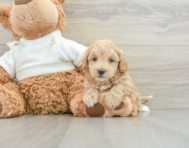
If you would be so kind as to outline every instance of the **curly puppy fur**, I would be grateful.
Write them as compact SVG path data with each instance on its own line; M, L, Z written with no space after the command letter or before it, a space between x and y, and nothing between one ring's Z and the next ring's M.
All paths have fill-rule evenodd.
M98 102L98 96L95 91L90 91L93 90L101 90L111 88L109 93L106 94L105 101L106 106L111 109L115 109L116 107L120 105L120 104L124 95L130 96L131 94L135 95L136 99L135 103L137 106L138 111L141 111L143 105L141 101L141 97L138 90L133 81L127 72L128 66L125 56L122 50L121 50L112 42L108 40L104 40L102 41L98 41L91 45L86 52L84 57L83 60L83 66L85 82L86 93L84 96L83 100L88 107L91 107ZM143 102L144 102L148 101L151 97L143 97ZM103 75L99 74L99 70L104 71ZM90 97L87 95L89 92L92 97Z

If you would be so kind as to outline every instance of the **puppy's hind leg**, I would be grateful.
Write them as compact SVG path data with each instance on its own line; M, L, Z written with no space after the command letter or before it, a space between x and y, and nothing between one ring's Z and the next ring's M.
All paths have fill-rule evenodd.
M144 105L144 103L145 103L151 99L152 98L153 98L152 94L151 96L146 96L140 97L138 104L137 102L138 111L141 112L150 112L150 110L148 106Z

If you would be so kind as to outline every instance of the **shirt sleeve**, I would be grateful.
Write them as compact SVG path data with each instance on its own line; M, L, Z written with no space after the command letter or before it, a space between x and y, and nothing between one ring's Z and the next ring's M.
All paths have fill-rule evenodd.
M15 71L15 60L13 52L13 50L11 50L7 52L1 57L0 58L0 66L2 66L7 73L13 78L15 78L15 74L16 76Z
M81 66L82 64L82 60L85 52L87 48L87 47L81 44L79 44L74 41L67 39L66 40L67 44L68 48L67 47L68 55L69 59L74 62L72 63L77 67Z

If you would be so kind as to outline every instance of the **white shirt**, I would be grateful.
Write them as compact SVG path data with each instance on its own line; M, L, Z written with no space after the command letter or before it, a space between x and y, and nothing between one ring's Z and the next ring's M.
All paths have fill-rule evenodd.
M82 65L82 60L84 53L87 48L87 47L77 43L71 40L63 38L61 34L61 31L55 31L45 36L38 39L32 40L27 40L22 38L21 37L20 42L25 45L24 48L21 44L16 46L8 52L5 53L0 59L0 66L2 66L12 78L16 77L18 81L20 81L24 79L36 76L49 74L56 73L61 71L65 71L74 70L76 65L76 67L78 67ZM52 44L52 39L54 39L54 44Z

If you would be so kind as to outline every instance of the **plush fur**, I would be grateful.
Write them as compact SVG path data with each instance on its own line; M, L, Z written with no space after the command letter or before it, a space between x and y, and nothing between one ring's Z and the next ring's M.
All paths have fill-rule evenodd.
M116 115L119 116L136 116L138 108L140 112L143 107L143 103L147 102L151 97L141 97L136 86L131 78L127 72L128 66L124 53L112 42L108 40L104 40L102 41L98 41L91 45L86 52L83 59L84 81L81 77L72 87L73 91L73 99L70 106L75 116L91 116L86 114L86 108L94 108L96 104L101 104L105 110L105 112L99 116L106 117L112 117ZM85 87L85 91L82 92L81 86L77 87L82 82ZM99 75L99 70L104 70L105 72L103 75ZM121 110L120 108L119 113L116 108L120 106L122 104L123 104ZM111 58L114 62L109 62Z
M9 83L14 81L4 69L0 66L0 84L2 84L2 85L6 83Z
M14 3L11 5L4 4L0 6L0 22L5 29L10 29L15 39L18 40L25 34L29 34L28 35L24 37L27 39L36 39L49 33L55 30L61 30L62 34L63 33L65 25L66 25L66 16L63 9L62 8L62 4L67 0L51 0L52 3L56 8L58 12L57 16L58 17L58 22L51 27L51 25L45 25L45 23L41 23L33 21L26 21L28 20L30 16L29 15L27 20L26 17L24 21L17 20L17 16L20 16L21 19L26 13L27 15L28 11L25 7L25 5L15 5ZM41 1L37 0L33 0L30 5L31 9L36 7L37 4L42 3L41 5L45 5L45 2L46 0ZM13 22L13 23L17 23L14 25L19 26L20 29L21 27L21 31L20 31L22 35L20 35L17 33L15 33L19 31L16 31L18 27L14 28L13 29L13 25L11 22L11 18ZM23 9L24 7L24 11L21 11L18 15L18 10ZM29 33L27 27L28 28L32 28L31 27L33 28ZM15 17L11 17L11 13L13 13ZM36 12L38 11L34 9L33 11ZM14 7L18 9L13 9ZM38 3L35 2L40 2ZM56 17L56 16L52 16L55 17ZM38 32L35 31L37 30Z
M0 67L0 118L9 117L15 117L20 115L24 113L24 109L25 103L23 96L18 86L14 84L12 78L6 73L2 67Z
M40 76L35 77L26 79L18 83L18 87L19 86L21 91L25 98L26 102L26 113L29 114L62 114L68 111L69 111L69 106L67 102L70 101L68 97L70 92L70 88L76 80L76 77L79 76L78 72L74 71L66 72L61 72L53 74Z
M82 70L81 66L74 70L65 72L61 72L47 75L38 76L22 80L16 84L14 84L14 81L4 69L0 66L0 118L16 117L25 114L62 114L70 111L69 107L70 93L71 88L77 77L81 76ZM32 23L32 20L30 25L35 28L33 33L28 39L35 39L47 34L50 32L57 30L61 30L63 33L66 22L66 16L63 9L61 4L63 4L66 0L51 0L49 7L56 8L58 13L57 12L58 17L56 25L52 31L51 27L44 28L43 24ZM13 28L13 26L11 22L11 18L13 14L17 14L18 18L22 19L23 15L22 11L18 13L19 9L13 9L13 7L17 8L16 6L23 8L27 6L25 4L19 5L15 5L13 2L13 5L8 5L4 4L0 6L0 22L4 28L12 31L12 33L16 40L19 40L22 36L16 33L17 28ZM46 5L40 2L50 1L46 0L36 0L30 1L24 0L26 1L20 1L17 3L29 2L31 9L37 9L36 4ZM25 22L17 22L21 24L14 25L22 28ZM50 10L45 8L47 7L43 7L45 11L40 13L42 14ZM37 10L30 14L30 15L35 17ZM22 34L26 34L27 30L21 30ZM36 33L36 30L38 30L40 34Z

